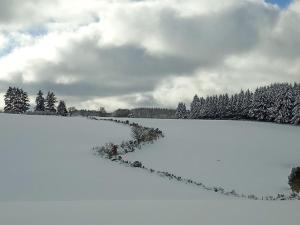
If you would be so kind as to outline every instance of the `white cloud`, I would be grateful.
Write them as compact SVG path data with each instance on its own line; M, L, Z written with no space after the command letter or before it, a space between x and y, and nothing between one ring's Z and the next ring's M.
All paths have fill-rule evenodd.
M199 0L148 0L144 1L116 0L58 0L54 1L32 0L28 1L4 0L0 2L0 12L6 11L0 15L0 48L8 45L7 36L13 45L12 50L0 58L0 72L1 93L5 85L12 84L23 86L35 95L37 87L55 89L59 95L68 99L75 105L92 108L102 104L112 108L126 107L151 104L175 106L178 101L189 101L194 94L204 95L225 92L232 92L237 90L277 81L300 82L300 33L298 27L300 20L300 2L295 0L287 10L282 10L261 0L230 0L226 1L214 0L209 1ZM27 31L39 26L46 31L41 35L37 36ZM16 9L24 7L22 11Z
M6 46L7 40L4 35L1 35L0 33L0 50Z

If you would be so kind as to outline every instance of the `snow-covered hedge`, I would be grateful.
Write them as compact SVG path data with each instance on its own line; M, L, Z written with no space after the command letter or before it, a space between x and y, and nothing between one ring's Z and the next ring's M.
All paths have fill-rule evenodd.
M110 119L98 119L95 117L90 117L90 119L97 120L101 120L110 121L123 124L131 127L132 131L132 136L133 140L125 141L124 141L120 144L109 143L104 145L105 146L98 147L94 147L93 150L103 157L113 159L121 159L121 155L125 155L129 152L133 152L137 149L140 149L142 144L143 145L148 143L152 143L160 138L164 137L162 131L157 128L156 129L147 127L144 127L136 123L130 123L127 119L126 121Z
M278 194L275 196L257 196L253 194L248 194L238 193L234 190L226 191L224 188L215 186L209 186L202 183L193 180L188 178L181 177L166 171L161 171L150 168L148 168L138 161L132 162L127 160L123 160L122 156L129 152L133 152L144 144L149 144L158 139L164 137L163 133L158 128L156 129L144 127L136 123L130 123L127 119L126 121L111 119L99 119L95 117L90 117L90 119L97 120L101 120L110 121L127 125L132 127L132 135L134 139L129 141L124 141L119 145L111 143L105 145L101 147L96 147L92 149L103 158L107 158L111 160L120 164L134 168L138 168L150 173L155 174L161 177L180 182L187 184L196 186L208 191L212 191L223 195L240 198L255 200L265 200L269 201L284 200L300 200L300 196L294 192L287 194ZM293 174L296 174L295 170Z

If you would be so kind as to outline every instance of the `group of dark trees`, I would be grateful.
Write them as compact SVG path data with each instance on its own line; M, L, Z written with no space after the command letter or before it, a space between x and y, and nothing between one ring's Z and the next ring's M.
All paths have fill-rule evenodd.
M300 124L300 84L276 83L271 85L257 88L253 93L249 90L240 92L229 96L228 94L209 96L205 98L195 95L193 100L190 106L190 110L187 110L184 103L179 103L176 113L176 118L183 119L187 118L190 119L239 119L250 120L265 121L283 123Z
M167 119L173 119L176 111L175 109L159 108L136 108L131 110L130 111L129 117L140 118L150 118Z
M5 99L4 98L5 103L4 112L9 113L19 113L17 114L26 113L29 109L30 107L28 95L26 92L19 88L13 87L9 87L4 97ZM68 112L64 101L60 101L56 109L55 103L56 105L57 101L55 94L52 92L48 92L48 93L45 99L41 90L37 93L36 101L35 99L36 105L33 111L37 114L56 114L64 116L68 116Z
M168 119L174 119L176 110L175 109L159 108L134 108L132 109L118 109L111 113L110 116L115 117L122 117L141 118L149 118Z
M109 116L109 113L107 113L104 107L100 107L100 109L98 110L92 110L80 109L76 109L75 107L71 107L68 109L70 116L85 116L83 117L94 116L105 117Z
M43 93L40 89L39 92L37 94L36 101L35 99L36 105L34 110L36 113L43 114L57 114L63 116L67 116L68 114L68 113L65 102L61 100L56 108L57 99L54 93L49 91L45 99Z

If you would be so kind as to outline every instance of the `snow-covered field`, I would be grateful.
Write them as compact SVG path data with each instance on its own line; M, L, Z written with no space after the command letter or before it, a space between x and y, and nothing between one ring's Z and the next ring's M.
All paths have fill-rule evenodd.
M282 224L286 221L290 224L298 224L299 219L298 210L300 206L298 201L278 202L270 202L241 200L206 191L196 187L158 177L138 169L121 166L93 155L91 147L100 146L110 141L118 143L129 138L130 128L112 122L88 120L84 118L65 118L49 116L33 116L0 114L0 225L83 224L95 225L100 224L140 224L200 224L242 224ZM182 176L189 177L209 185L216 185L246 193L270 194L280 192L288 192L287 179L290 169L300 161L300 156L297 143L300 133L300 127L282 126L273 124L230 121L199 121L153 120L142 119L137 121L143 125L161 128L166 133L166 138L126 156L129 160L141 160L146 166L159 170L166 170Z
M127 155L127 159L132 160L140 160L147 166L160 170L166 170L183 177L187 177L204 183L211 186L219 186L223 187L227 190L235 190L240 193L249 194L254 194L258 196L281 193L289 193L290 191L287 179L292 167L300 166L300 154L299 147L300 127L267 123L240 121L216 121L194 120L157 120L135 119L133 120L151 127L159 127L165 132L166 138L153 145L145 147L143 150Z
M130 138L130 128L107 122L90 120L83 118L68 118L45 116L33 116L0 114L0 123L2 128L0 132L0 177L1 181L0 190L0 201L47 201L92 200L133 200L138 199L142 200L163 199L207 199L215 198L215 194L208 194L183 184L175 185L170 182L131 168L120 167L109 161L104 160L94 155L91 149L95 146L100 146L110 141L117 143Z

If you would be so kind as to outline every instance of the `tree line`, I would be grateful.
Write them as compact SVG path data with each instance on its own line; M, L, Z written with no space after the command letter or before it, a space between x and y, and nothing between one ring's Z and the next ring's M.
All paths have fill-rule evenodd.
M140 118L150 118L167 119L173 119L176 111L175 109L159 108L133 108L135 109L131 109L130 112L129 117Z
M4 108L4 112L9 113L14 113L19 114L26 113L29 109L30 107L29 100L27 92L26 92L20 88L14 87L9 87L5 95L4 96L5 107ZM67 110L65 102L61 100L56 108L57 99L54 93L49 91L46 97L47 98L44 98L44 94L40 89L35 100L36 105L33 111L37 114L57 114L63 116L67 116L68 114L68 110Z
M186 105L182 102L179 103L175 114L177 119L236 119L264 121L289 124L300 124L300 84L296 83L292 85L287 83L275 83L270 85L259 87L253 92L248 89L247 91L242 90L238 93L232 95L226 94L207 96L206 98L195 95L190 105L190 110L187 110Z

